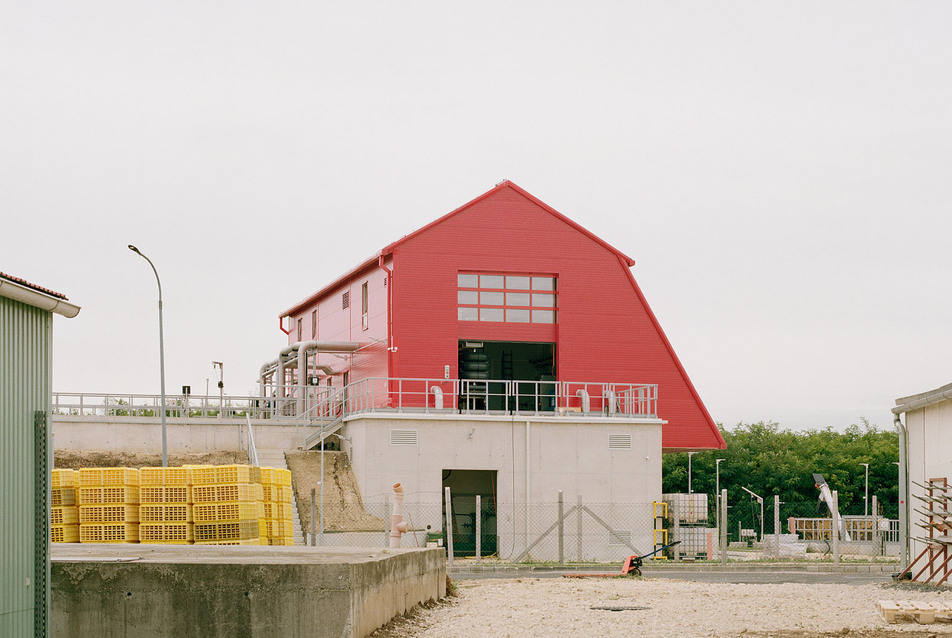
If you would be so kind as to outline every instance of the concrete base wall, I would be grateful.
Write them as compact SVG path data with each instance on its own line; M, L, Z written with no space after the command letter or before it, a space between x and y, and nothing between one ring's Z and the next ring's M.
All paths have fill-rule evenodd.
M443 550L367 550L265 547L93 545L55 546L52 570L52 602L51 635L65 638L97 636L173 637L293 637L362 638L413 606L445 596L446 574Z
M111 417L107 418L52 415L53 445L55 450L104 450L134 453L161 453L161 420L157 417ZM247 423L242 419L199 419L169 418L166 425L168 451L172 454L185 453L203 453L246 449ZM304 443L305 429L271 420L252 420L256 445L260 449L295 449Z

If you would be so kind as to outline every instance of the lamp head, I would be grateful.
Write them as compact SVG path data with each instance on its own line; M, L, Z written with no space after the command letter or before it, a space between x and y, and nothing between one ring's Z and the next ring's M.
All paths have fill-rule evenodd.
M139 250L135 246L130 244L128 247L130 250L138 254L141 254Z

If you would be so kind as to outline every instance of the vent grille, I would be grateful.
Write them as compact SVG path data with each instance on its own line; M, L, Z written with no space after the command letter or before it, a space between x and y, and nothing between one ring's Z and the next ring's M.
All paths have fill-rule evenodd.
M418 430L412 429L390 429L390 444L393 446L418 446Z
M350 292L348 291L342 294L342 309L348 309L350 305Z
M609 530L608 543L611 546L622 546L631 544L632 534L630 530Z
M609 449L631 449L632 445L631 434L609 434L608 445Z

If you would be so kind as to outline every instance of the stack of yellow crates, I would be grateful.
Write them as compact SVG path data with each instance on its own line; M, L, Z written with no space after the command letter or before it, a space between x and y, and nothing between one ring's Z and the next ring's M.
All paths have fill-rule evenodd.
M148 467L140 469L140 503L139 516L140 522L139 537L140 543L157 544L192 544L194 539L191 489L191 469L187 467Z
M133 543L139 541L139 505L140 497L138 469L121 467L119 468L80 468L79 473L79 521L80 543Z
M263 502L265 526L265 535L262 539L262 544L273 545L293 545L293 531L291 497L291 474L289 470L280 468L261 468L261 480L264 498Z
M50 520L51 542L58 543L73 543L79 541L79 517L77 501L77 494L78 474L75 470L67 469L54 469L51 473L51 515Z
M263 497L260 468L248 465L225 465L221 466L191 466L195 544L240 545L260 545L265 532Z

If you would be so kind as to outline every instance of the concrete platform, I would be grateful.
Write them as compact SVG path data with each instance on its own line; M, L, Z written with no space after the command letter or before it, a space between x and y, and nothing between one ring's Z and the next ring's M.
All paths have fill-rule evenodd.
M51 635L59 637L124 636L147 638L163 636L228 637L334 637L361 638L417 604L445 597L446 577L445 557L443 549L396 549L227 546L187 546L131 544L53 544L52 549L51 597Z

